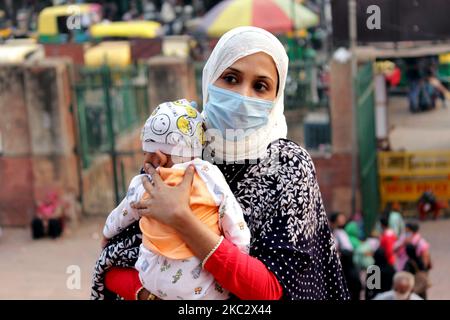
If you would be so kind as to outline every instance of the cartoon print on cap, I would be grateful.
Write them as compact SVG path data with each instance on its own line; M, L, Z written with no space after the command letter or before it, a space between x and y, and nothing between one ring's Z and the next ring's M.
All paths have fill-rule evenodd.
M169 130L170 126L170 119L168 115L164 114L159 114L151 120L151 124L150 127L153 133L154 133L158 135L162 135L166 133Z
M195 141L197 142L196 144L200 143L202 145L195 145L195 147L199 147L199 148L205 145L206 140L205 135L205 133L203 129L202 123L198 123L196 128L196 132L195 133L198 138L198 142L196 139Z
M181 116L177 119L177 128L184 134L192 136L194 133L194 129L191 122L187 116L185 115Z
M188 116L192 118L197 118L198 114L198 113L193 107L189 106L185 106L186 111Z
M181 133L177 132L172 132L168 134L166 138L166 142L167 144L176 145L182 144L183 141L185 141L185 138Z
M185 107L189 106L189 102L185 99L178 99L180 100L176 100L172 102L174 105L179 106Z

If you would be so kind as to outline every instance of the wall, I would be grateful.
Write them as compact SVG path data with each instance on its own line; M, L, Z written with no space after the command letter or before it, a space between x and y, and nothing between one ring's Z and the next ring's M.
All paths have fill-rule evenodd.
M193 64L187 60L182 58L157 56L149 59L147 63L149 72L148 76L149 82L149 94L151 106L152 110L159 104L163 102L184 98L190 100L197 100L194 69Z
M12 65L0 65L0 130L2 138L2 152L0 158L0 179L1 183L0 198L0 224L10 226L27 226L35 213L36 205L43 199L49 191L56 191L61 194L68 193L79 195L78 164L77 157L75 153L76 135L74 128L74 119L71 109L72 99L71 92L71 70L70 62L66 59L45 59L32 64Z

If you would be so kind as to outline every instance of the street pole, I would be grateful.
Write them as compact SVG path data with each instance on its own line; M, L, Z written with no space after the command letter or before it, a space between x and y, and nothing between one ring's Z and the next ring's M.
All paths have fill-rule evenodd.
M293 24L292 23L293 41L293 51L294 61L296 57L297 59L298 53L298 47L296 33L296 23L295 4L295 0L291 0L291 5L292 17L291 17Z
M357 121L356 89L357 65L356 49L357 43L357 30L356 7L356 0L349 0L349 35L351 58L351 100L352 122L352 162L351 167L352 171L351 182L351 217L356 213L356 201L357 181L358 177L357 173L358 165L358 156Z

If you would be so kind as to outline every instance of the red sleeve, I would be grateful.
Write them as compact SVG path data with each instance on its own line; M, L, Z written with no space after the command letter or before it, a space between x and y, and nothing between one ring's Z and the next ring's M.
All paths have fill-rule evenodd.
M261 261L242 252L228 240L224 239L217 249L208 259L205 264L205 269L213 275L216 281L239 298L245 300L279 300L282 296L283 290L278 280L273 273L269 271L265 265Z
M108 290L113 292L117 294L126 300L136 300L136 292L142 287L137 270L133 268L116 267L112 267L106 272L105 277L105 285Z
M380 247L381 247L385 250L385 254L387 261L388 259L389 264L394 265L395 263L394 247L396 239L397 238L393 235L385 234L384 233L380 240Z

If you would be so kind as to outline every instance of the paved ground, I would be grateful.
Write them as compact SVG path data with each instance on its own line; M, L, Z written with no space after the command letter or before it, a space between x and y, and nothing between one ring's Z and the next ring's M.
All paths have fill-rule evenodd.
M100 236L103 219L95 218L89 218L84 220L80 228L73 233L56 240L48 239L32 240L29 229L9 228L4 229L3 235L0 239L0 276L1 280L0 293L0 299L88 299L90 291L90 280L95 261L100 251ZM73 269L69 269L71 265L79 266L80 274L80 288L71 290L66 286L70 276L75 274ZM77 286L76 279L68 283Z
M4 229L4 233L0 241L0 299L89 299L90 281L94 263L100 251L99 240L103 219L95 218L86 218L81 226L76 232L58 240L32 240L28 229ZM424 235L431 243L434 268L431 274L431 279L434 285L429 292L430 299L450 299L450 278L448 274L450 267L450 219L423 223L421 227ZM68 289L67 282L71 274L67 274L67 268L72 265L80 266L80 289Z
M450 150L450 107L444 108L440 100L437 108L433 110L421 113L413 114L409 112L407 98L400 96L389 96L388 117L389 126L391 129L389 137L391 144L392 150ZM450 299L450 278L448 274L450 270L450 235L447 230L450 230L450 220L442 220L437 222L426 222L422 225L423 233L432 245L432 257L435 267L430 274L433 285L429 292L430 299Z
M391 130L389 134L392 150L399 150L403 149L408 150L429 150L450 149L450 107L446 108L442 107L440 102L437 108L430 111L414 114L409 111L407 97L399 96L389 96L388 113L388 125Z
M450 270L450 219L444 219L446 220L428 221L421 224L421 232L424 238L431 243L431 257L434 266L430 273L430 275L432 286L429 290L429 299L440 299L450 300L450 278L449 274Z

